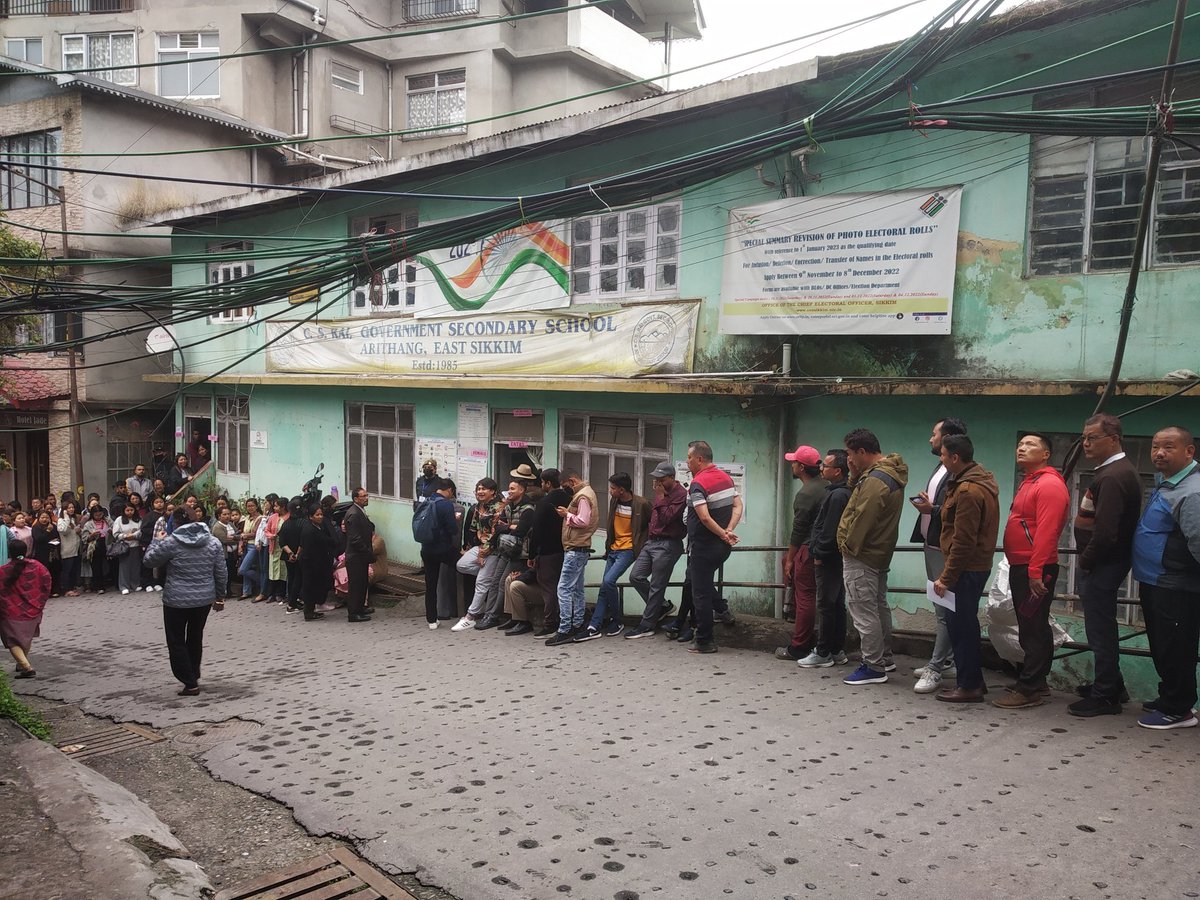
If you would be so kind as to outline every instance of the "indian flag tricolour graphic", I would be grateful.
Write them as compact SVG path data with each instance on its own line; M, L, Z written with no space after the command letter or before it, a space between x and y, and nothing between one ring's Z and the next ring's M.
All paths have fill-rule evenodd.
M417 256L418 284L415 314L419 317L441 316L458 314L514 312L563 308L570 303L569 247L565 239L566 223L532 222L502 231L477 241Z

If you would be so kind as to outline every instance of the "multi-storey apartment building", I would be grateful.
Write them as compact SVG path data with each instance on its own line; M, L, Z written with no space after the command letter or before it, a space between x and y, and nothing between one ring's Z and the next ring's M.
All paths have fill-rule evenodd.
M582 0L356 0L349 2L294 0L266 3L247 0L197 5L176 0L2 0L0 9L5 55L56 70L105 69L95 76L189 105L214 109L289 136L284 153L306 175L314 166L343 167L420 151L663 90L671 40L699 37L703 20L697 0L617 0L597 6ZM599 98L582 96L623 85L627 86Z

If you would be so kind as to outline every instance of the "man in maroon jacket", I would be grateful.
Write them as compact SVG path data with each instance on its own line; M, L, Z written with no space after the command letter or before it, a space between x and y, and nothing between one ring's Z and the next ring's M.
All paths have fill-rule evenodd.
M647 539L643 545L630 573L630 583L639 594L645 604L645 610L640 624L624 634L628 640L652 636L661 621L673 612L673 605L665 600L665 591L675 566L684 549L683 541L686 531L683 516L688 494L675 478L675 469L670 461L663 461L652 471L654 498Z
M1017 682L1003 696L992 701L995 707L1017 709L1040 705L1049 691L1046 678L1051 668L1054 645L1049 617L1058 571L1058 539L1068 516L1069 492L1060 473L1049 465L1051 441L1042 434L1026 431L1019 439L1016 451L1017 466L1026 474L1013 501L1003 538L1004 552L1010 566L1010 585L1018 622L1018 636L1024 655Z

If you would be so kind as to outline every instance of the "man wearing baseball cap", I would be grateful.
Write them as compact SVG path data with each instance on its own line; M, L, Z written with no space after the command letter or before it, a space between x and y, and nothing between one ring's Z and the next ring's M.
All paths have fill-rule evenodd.
M669 460L657 465L652 472L654 495L647 538L632 568L629 580L646 605L640 624L625 633L627 640L652 636L662 620L671 614L674 605L665 600L665 591L677 562L683 554L686 529L683 516L688 494L677 480L675 467Z
M784 459L790 463L793 477L802 483L793 500L793 523L788 547L783 564L785 589L785 613L789 608L794 612L795 626L790 645L776 649L775 658L795 662L808 656L814 645L816 610L816 582L809 542L813 524L822 501L825 497L827 484L821 477L821 455L813 446L801 445L794 452L784 453Z

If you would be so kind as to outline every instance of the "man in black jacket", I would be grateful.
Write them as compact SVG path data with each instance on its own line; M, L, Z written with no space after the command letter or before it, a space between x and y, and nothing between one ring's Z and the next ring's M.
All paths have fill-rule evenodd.
M837 542L838 525L851 493L847 482L849 471L846 452L840 448L827 451L821 466L821 477L827 482L826 491L813 523L808 544L814 567L817 598L817 640L813 651L798 661L800 668L818 668L846 664L847 658L844 649L847 630L847 616L842 561Z
M940 460L943 439L952 435L967 435L967 427L960 418L947 417L935 422L929 442L931 451L939 460L929 479L926 489L920 492L912 502L918 513L910 541L922 544L927 580L935 582L943 571L945 559L940 547L941 523L940 512L945 500L949 479L947 470ZM929 663L915 672L918 678L913 690L919 693L932 693L939 689L943 673L954 667L953 648L949 628L949 610L939 605L934 605L936 623L935 642Z
M1142 489L1138 474L1122 449L1122 427L1120 419L1110 414L1097 414L1086 420L1082 434L1083 453L1096 467L1091 484L1082 499L1074 524L1074 532L1079 553L1078 564L1082 578L1080 593L1084 614L1086 636L1094 656L1095 681L1080 688L1082 699L1067 707L1071 715L1086 717L1121 713L1121 701L1128 701L1119 663L1117 612L1117 595L1131 568L1133 536L1141 513Z
M375 527L364 511L369 501L369 495L365 488L357 487L352 491L352 504L346 514L343 523L347 544L345 563L347 575L347 599L348 621L353 623L370 621L371 615L364 613L369 586L369 567L372 560L372 543Z
M556 512L557 508L569 504L572 493L560 486L560 470L549 468L540 473L544 495L535 506L533 523L529 535L529 565L537 571L536 580L542 592L544 607L544 621L541 629L535 633L535 637L543 637L556 634L559 624L558 583L563 563L564 553L562 542L562 520Z

